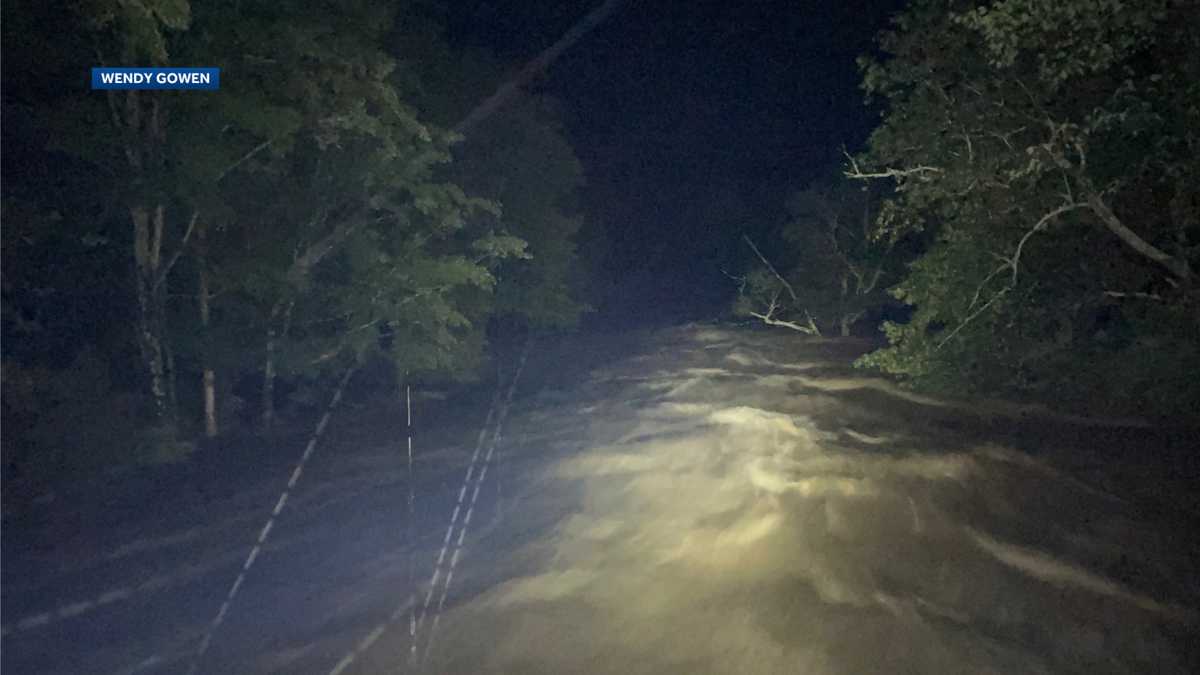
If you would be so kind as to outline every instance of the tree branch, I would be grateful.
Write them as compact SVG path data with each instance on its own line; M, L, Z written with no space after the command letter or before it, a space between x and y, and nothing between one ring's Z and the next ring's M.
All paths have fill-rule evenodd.
M774 314L778 306L778 302L779 291L777 291L770 301L766 314L758 313L751 311L749 315L759 319L768 325L787 328L806 334L819 336L820 332L810 314L804 309L808 322L809 326L805 326L789 321L775 319Z
M1011 284L1015 286L1017 281L1019 261L1024 247L1027 242L1033 235L1046 227L1051 221L1059 216L1071 211L1087 208L1087 204L1075 203L1067 203L1046 213L1039 220L1020 240L1011 259L1007 261L1012 268L1012 279Z
M774 319L769 316L753 312L749 312L751 316L761 319L764 323L768 325L787 328L807 334L812 335L820 335L817 331L810 327L803 326L793 322Z
M986 284L999 273L1006 269L1011 269L1011 279L985 303L966 317L951 331L936 344L935 350L940 349L975 319L1002 297L1015 288L1018 281L1019 263L1025 245L1032 235L1042 230L1055 218L1070 211L1087 208L1087 204L1069 203L1060 206L1043 215L1021 238L1011 258L1003 259L1004 263L989 274L977 288L968 309L975 307Z
M860 286L858 295L866 295L872 292L878 283L884 272L884 263L882 260L879 265L874 271L870 282L864 286Z
M287 274L288 280L294 284L300 283L307 275L311 269L334 250L338 244L351 235L360 223L354 218L345 218L333 231L305 248L301 254L298 248ZM328 210L322 210L310 220L309 227L316 227L327 219L329 214Z
M1011 285L1007 285L994 295L983 305L977 310L969 315L953 330L936 344L935 350L941 349L947 343L972 321L1013 288Z
M1133 298L1157 301L1162 301L1162 297L1158 294L1154 293L1140 292L1129 292L1107 291L1102 292L1104 296L1115 298Z
M743 233L742 237L758 257L775 277L781 282L788 292L791 298L798 304L800 303L797 295L790 283L782 276L762 253L748 236Z
M194 210L188 225L179 246L167 264L160 271L154 283L155 289L165 282L171 270L186 249L190 238L195 228L198 217L198 210Z
M338 344L334 349L330 350L310 361L309 365L318 365L339 355L347 346L349 337L353 334L370 328L384 322L384 317L381 316L344 331ZM445 284L425 289L413 293L396 304L396 308L403 306L422 297L448 290L453 288L454 284Z
M846 177L859 180L889 178L896 179L933 173L943 173L943 169L937 167L921 165L904 169L890 168L880 172L874 172L864 173L858 165L856 159L843 149L843 153L851 163L851 170L843 172Z
M997 275L1010 267L1010 263L1006 260L1005 263L996 268L983 279L978 286L967 309L969 311L973 309L978 302L983 290L990 281Z
M219 182L230 172L255 155L268 147L281 137L282 139L282 134L268 139L253 148L237 160L228 166L219 173L214 180L214 182Z
M1123 242L1148 259L1160 265L1183 282L1191 282L1194 274L1187 260L1173 256L1151 244L1125 225L1121 221L1102 199L1100 194L1088 182L1084 182L1086 193L1086 204L1100 219L1105 226Z

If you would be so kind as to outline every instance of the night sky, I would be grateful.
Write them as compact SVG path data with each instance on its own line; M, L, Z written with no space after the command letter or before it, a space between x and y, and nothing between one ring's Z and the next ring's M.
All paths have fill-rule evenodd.
M863 142L879 115L865 106L855 59L872 48L874 37L901 4L893 0L836 2L765 0L750 2L634 2L620 8L607 21L562 56L533 90L562 100L571 141L584 164L589 184L584 199L586 216L606 229L610 247L600 283L601 322L636 323L708 316L723 310L733 286L720 270L736 265L739 233L761 231L783 218L782 205L788 193L836 167L842 144L854 149ZM596 1L473 0L457 4L451 19L451 39L460 44L485 47L516 64L533 57L596 5Z

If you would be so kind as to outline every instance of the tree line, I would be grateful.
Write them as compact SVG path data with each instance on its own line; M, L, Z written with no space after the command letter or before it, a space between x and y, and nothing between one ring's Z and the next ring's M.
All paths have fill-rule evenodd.
M815 334L859 319L887 317L886 305L902 303L912 315L882 322L888 345L860 359L859 365L892 374L919 388L956 394L1023 397L1084 409L1194 418L1200 403L1200 84L1200 5L1182 0L951 1L914 0L878 38L878 53L859 59L867 99L882 108L881 121L860 153L849 155L839 174L798 194L792 222L774 232L776 262L764 265L759 251L741 285L737 310L763 321Z
M473 121L469 135L454 129L502 80L508 65L479 50L454 49L443 36L442 10L436 2L383 2L378 0L282 1L93 0L65 5L15 0L5 4L3 267L5 477L86 471L118 461L168 459L187 453L196 435L217 436L229 425L250 425L270 433L282 402L301 411L318 404L316 394L350 365L369 363L390 382L469 377L484 357L489 322L499 318L536 327L568 327L583 311L577 194L584 180L552 99L527 97ZM85 80L89 66L218 66L223 74L220 92L89 91Z

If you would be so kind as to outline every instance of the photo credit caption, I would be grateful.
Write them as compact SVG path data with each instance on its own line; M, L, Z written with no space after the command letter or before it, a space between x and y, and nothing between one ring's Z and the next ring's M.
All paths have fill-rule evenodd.
M200 90L213 91L220 89L220 69L201 67L121 67L117 68L97 67L91 69L91 84L93 90Z

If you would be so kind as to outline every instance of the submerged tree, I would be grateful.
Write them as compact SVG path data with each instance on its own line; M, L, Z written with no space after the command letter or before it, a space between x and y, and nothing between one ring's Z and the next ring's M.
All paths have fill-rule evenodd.
M742 279L735 312L759 319L766 324L788 328L809 334L822 334L822 326L843 336L850 336L852 327L868 313L889 303L885 290L896 278L901 260L895 238L877 236L876 219L880 202L877 190L842 180L826 185L816 184L793 195L788 204L789 222L778 231L782 244L779 248L780 259L786 263L782 272L748 236L743 239L755 255L755 267Z
M1200 368L1200 299L1195 270L1200 258L1200 59L1200 35L1191 28L1200 17L1196 3L1159 0L1148 2L1002 0L993 2L916 2L881 39L885 59L863 61L865 90L885 100L889 109L866 154L851 161L847 174L853 178L894 182L896 197L885 205L881 225L894 234L926 229L937 239L894 292L917 310L910 324L885 326L892 347L867 357L862 363L904 376L917 384L954 391L1023 392L1050 397L1104 398L1118 403L1185 409L1200 397L1195 379L1181 374Z

